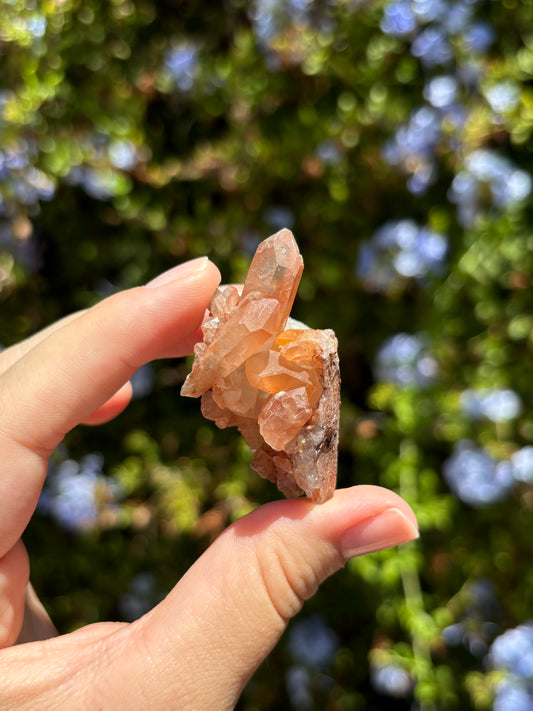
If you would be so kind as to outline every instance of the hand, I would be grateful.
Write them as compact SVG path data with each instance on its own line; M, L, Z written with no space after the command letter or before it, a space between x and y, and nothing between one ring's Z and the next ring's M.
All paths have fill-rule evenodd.
M53 631L29 586L29 560L20 538L34 510L45 478L48 458L67 432L81 422L106 422L125 408L131 395L128 380L141 365L153 359L186 355L201 335L198 329L220 274L205 257L176 267L146 286L119 293L0 354L0 667L2 671L0 709L140 709L232 709L251 674L274 646L289 620L325 578L343 566L347 558L408 541L417 536L414 515L406 503L392 492L376 487L362 486L338 491L331 501L318 507L303 499L278 501L264 506L235 522L214 542L161 603L135 623L97 623L70 634L15 645L23 622L26 597L28 601L25 630L37 619L37 637L49 637Z

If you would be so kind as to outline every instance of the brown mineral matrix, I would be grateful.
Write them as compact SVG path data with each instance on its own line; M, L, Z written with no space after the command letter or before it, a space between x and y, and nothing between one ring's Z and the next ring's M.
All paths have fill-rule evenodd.
M196 345L193 367L181 390L182 395L201 398L202 414L222 428L236 425L254 453L252 467L263 477L275 483L287 497L304 494L318 504L331 498L335 489L340 400L337 341L332 330L313 330L288 318L303 270L303 261L292 233L284 229L262 242L255 253L241 295L234 285L216 290L210 305L210 317L203 325L204 341Z

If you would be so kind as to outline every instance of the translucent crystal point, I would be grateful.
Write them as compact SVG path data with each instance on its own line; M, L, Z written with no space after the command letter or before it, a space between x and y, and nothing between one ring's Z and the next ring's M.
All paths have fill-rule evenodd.
M210 306L210 318L203 324L204 342L196 345L193 367L181 390L182 395L202 398L202 413L220 427L237 426L254 453L252 467L288 496L306 495L315 502L322 503L333 496L336 477L340 397L337 341L332 330L313 330L288 318L303 270L303 261L291 231L284 229L260 243L253 259L241 295L235 286L217 289Z

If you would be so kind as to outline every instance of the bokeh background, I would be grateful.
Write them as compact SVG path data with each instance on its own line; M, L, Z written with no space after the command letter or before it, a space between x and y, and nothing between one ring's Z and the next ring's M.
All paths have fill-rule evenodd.
M529 0L226 0L217 4L194 0L0 0L0 344L8 346L72 311L87 307L113 292L143 283L177 262L206 254L220 267L225 281L242 281L257 243L282 226L294 229L306 266L293 315L316 328L334 328L339 339L343 382L339 484L375 483L397 490L414 506L422 534L415 544L353 560L307 603L278 646L250 682L238 707L243 711L286 709L351 711L383 709L532 711L533 707L533 485L532 270L533 3ZM179 398L179 388L191 364L184 360L145 365L134 378L135 401L116 421L98 428L76 428L54 455L38 511L26 533L34 583L62 632L102 619L134 620L159 600L227 523L279 494L249 469L250 453L235 431L221 431L201 418L198 402Z

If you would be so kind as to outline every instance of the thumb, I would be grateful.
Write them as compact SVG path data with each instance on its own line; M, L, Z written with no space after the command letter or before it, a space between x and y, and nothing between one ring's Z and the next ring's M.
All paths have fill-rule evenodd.
M108 679L120 679L122 699L125 690L133 690L141 697L158 701L152 708L209 709L232 709L248 679L279 639L289 619L297 613L305 600L314 594L321 582L344 565L349 558L402 543L417 537L416 520L409 506L393 492L378 487L360 486L337 491L332 500L318 507L303 499L278 501L261 507L233 524L213 544L187 573L164 601L130 628L132 650L144 649L145 653L140 660L133 653L124 655L123 645L114 665L107 662ZM150 676L145 673L146 657L152 664ZM134 697L124 707L137 708ZM129 659L127 670L122 669L125 656ZM130 677L125 684L124 673Z

